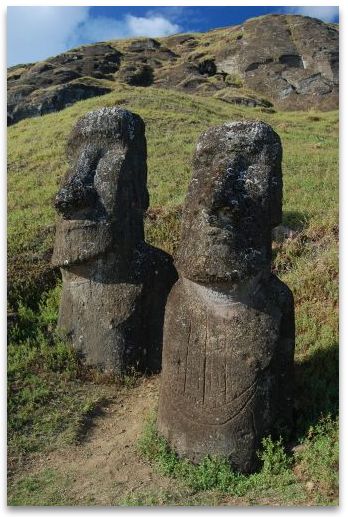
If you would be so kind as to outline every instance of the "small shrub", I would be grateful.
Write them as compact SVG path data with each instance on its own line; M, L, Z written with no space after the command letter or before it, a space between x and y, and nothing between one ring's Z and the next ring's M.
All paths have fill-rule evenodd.
M135 368L137 367L132 366L128 371L126 374L125 373L121 379L120 377L120 381L126 388L131 389L135 387L139 381L141 377L141 373ZM116 380L116 375L115 377L115 382Z
M271 437L270 436L263 438L262 443L263 448L259 455L263 465L262 468L262 473L266 476L275 476L283 473L288 470L291 466L291 461L285 452L281 438L277 441L272 441Z
M198 464L194 464L185 459L180 459L175 452L171 450L165 439L157 434L155 423L155 417L153 413L146 423L143 434L138 443L139 450L148 460L152 462L160 473L177 479L195 491L217 490L223 493L239 497L243 497L248 493L252 496L258 497L262 491L268 490L275 491L294 486L296 480L291 470L291 460L286 454L281 440L273 442L270 437L264 438L262 442L262 450L258 453L262 463L261 471L250 475L245 475L233 472L227 459L207 456ZM300 490L294 491L294 497L300 497ZM285 496L291 499L291 490Z
M216 489L225 492L231 491L238 476L232 472L229 464L227 460L222 458L206 456L197 466L187 461L179 460L176 470L178 477L186 481L187 484L196 491L203 491Z

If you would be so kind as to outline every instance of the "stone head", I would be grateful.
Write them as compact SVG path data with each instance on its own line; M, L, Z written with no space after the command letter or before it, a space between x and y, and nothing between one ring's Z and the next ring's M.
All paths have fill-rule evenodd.
M271 256L271 229L280 223L282 214L282 178L281 169L282 149L280 139L270 126L265 123L257 121L237 121L209 129L199 137L193 162L194 171L184 206L181 241L177 255L176 265L185 277L198 283L225 284L238 283L270 268Z
M144 238L143 215L148 206L145 125L140 117L126 110L115 107L101 109L88 113L78 120L70 135L67 146L67 155L69 168L54 202L55 207L61 217L57 226L55 247L52 259L53 264L65 267L87 261L111 251L121 254L133 249L137 242Z

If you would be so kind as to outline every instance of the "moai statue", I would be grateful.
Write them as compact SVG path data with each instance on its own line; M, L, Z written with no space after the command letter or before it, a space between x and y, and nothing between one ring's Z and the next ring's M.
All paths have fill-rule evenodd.
M257 450L264 435L291 426L294 341L294 309L292 292L271 271L271 229L280 223L282 215L282 182L281 165L282 151L280 139L270 126L262 122L240 121L209 129L199 139L194 158L194 171L184 206L181 241L176 259L179 279L170 292L165 312L162 377L157 425L159 431L179 454L197 463L206 455L227 457L235 470L246 473L252 472L257 466Z
M141 371L159 371L161 364L162 341L164 310L167 295L177 276L171 257L160 250L145 244L143 216L148 204L145 126L140 116L119 108L114 107L99 109L80 118L71 133L67 147L69 169L55 200L55 207L61 216L57 229L52 263L62 268L63 288L58 325L70 338L74 347L83 357L86 363L121 375L133 366Z

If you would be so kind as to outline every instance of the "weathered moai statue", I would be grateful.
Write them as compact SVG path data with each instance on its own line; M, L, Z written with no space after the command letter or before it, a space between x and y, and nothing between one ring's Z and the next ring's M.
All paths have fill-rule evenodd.
M140 117L128 111L114 107L99 109L80 118L71 133L67 147L69 169L55 200L55 207L61 216L57 226L52 264L62 267L63 288L58 325L67 335L88 364L121 374L134 367L142 371L159 371L161 363L163 323L165 302L169 291L177 276L171 257L160 250L147 245L144 241L143 215L148 206L145 125Z
M194 158L194 171L184 206L181 241L176 259L179 278L168 298L165 317L162 374L158 420L158 430L181 456L197 461L208 455L227 456L233 468L246 474L257 467L257 451L262 437L273 431L292 426L292 386L294 343L294 310L292 293L271 271L271 229L280 223L282 215L282 182L281 165L282 151L280 139L270 126L262 122L240 121L209 129L199 139Z

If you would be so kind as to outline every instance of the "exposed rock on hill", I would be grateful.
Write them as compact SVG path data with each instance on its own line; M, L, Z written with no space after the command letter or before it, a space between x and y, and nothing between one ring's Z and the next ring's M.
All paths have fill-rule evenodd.
M195 34L181 34L159 39L146 38L107 42L78 48L36 64L14 66L8 70L8 122L12 123L27 117L36 116L52 111L56 111L79 100L108 92L114 83L120 82L135 86L151 86L176 89L202 95L213 95L226 102L241 103L250 106L275 107L279 109L307 109L311 107L326 110L338 108L338 27L312 18L293 15L268 15L248 20L242 25Z
M83 83L83 82L76 81L53 87L37 90L30 90L25 84L24 88L14 88L9 92L8 101L8 110L7 121L9 125L25 118L40 116L49 113L59 111L64 108L73 104L78 101L104 94L109 93L112 89L96 85ZM23 92L30 92L26 97ZM17 101L20 97L20 102Z
M248 21L241 28L240 37L229 48L225 47L217 57L217 69L229 74L238 74L242 75L246 85L253 90L270 97L281 108L304 108L308 106L315 106L328 109L337 106L338 98L338 31L336 27L332 26L311 18L298 16L267 16Z
M98 83L98 79L113 79L113 75L118 69L120 65L120 52L108 45L99 44L70 51L45 61L30 65L18 66L10 68L8 74L8 125L24 118L39 116L51 112L60 110L80 100L110 92L110 88Z

